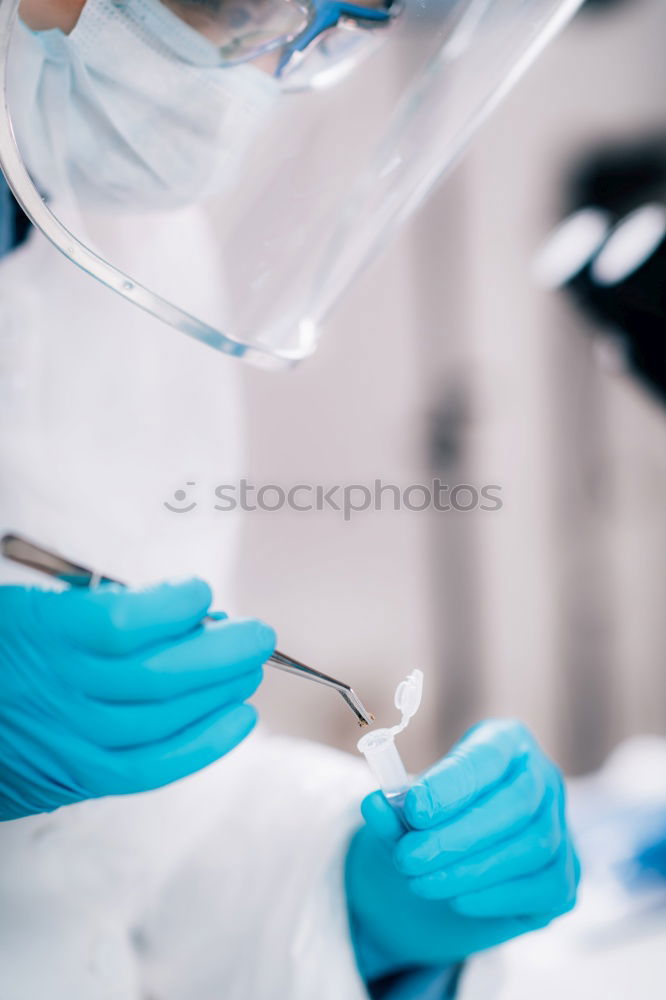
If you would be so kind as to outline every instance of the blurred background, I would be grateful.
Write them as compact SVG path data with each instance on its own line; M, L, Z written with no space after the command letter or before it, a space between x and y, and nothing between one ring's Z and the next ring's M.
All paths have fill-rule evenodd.
M384 256L359 278L331 318L318 354L289 376L246 371L251 482L263 484L427 483L501 485L503 506L498 512L358 512L348 523L336 512L254 512L246 516L238 605L276 625L283 650L349 681L383 724L393 723L392 695L397 682L416 665L426 673L427 704L404 739L405 758L415 771L446 750L475 719L495 714L522 717L570 774L596 768L615 744L632 733L666 733L666 418L658 369L666 345L664 238L658 224L666 199L664 139L666 132L666 6L662 0L589 1L482 131L464 159ZM342 701L324 689L270 671L259 697L265 720L274 728L352 749L358 734ZM591 204L616 231L644 205L650 208L647 228L630 224L619 241L620 272L601 290L590 266L590 227L559 247L550 235L563 220ZM649 351L639 339L650 329Z

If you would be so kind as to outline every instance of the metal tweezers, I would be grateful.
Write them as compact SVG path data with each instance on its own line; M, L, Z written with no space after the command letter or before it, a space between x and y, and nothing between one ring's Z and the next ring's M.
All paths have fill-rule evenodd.
M102 583L115 583L121 585L120 581L94 572L61 557L17 535L7 534L1 539L0 546L3 557L42 572L74 587L90 588ZM276 650L267 662L281 670L326 686L337 691L356 717L360 726L368 725L375 719L366 709L356 693L348 684L318 671Z

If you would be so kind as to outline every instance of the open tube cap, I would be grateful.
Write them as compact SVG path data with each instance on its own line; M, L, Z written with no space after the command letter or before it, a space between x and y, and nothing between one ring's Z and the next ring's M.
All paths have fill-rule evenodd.
M397 687L394 696L394 704L401 714L401 722L390 728L378 729L366 734L357 743L358 749L364 756L380 788L387 794L402 791L409 787L410 781L395 743L395 736L406 728L410 720L417 712L421 704L423 688L423 672L415 668Z

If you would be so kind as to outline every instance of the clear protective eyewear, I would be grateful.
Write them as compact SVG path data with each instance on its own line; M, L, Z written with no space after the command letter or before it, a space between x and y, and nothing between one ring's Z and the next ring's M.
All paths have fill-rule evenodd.
M352 4L341 0L203 0L199 2L184 0L165 0L165 5L192 27L210 40L219 51L221 65L231 66L258 60L273 52L278 54L274 74L282 80L287 79L306 62L315 67L331 60L349 65L348 57L369 41L372 32L387 28L402 9L401 0L361 0ZM307 82L312 83L317 73L312 73Z
M20 204L37 227L74 263L131 302L185 334L224 353L267 367L291 367L315 351L323 323L354 277L387 245L390 237L452 167L484 121L580 5L581 0L371 0L351 4L329 0L105 0L128 26L127 45L109 31L93 37L87 3L71 35L28 33L17 17L19 0L0 0L0 64L6 95L0 110L0 165ZM73 82L36 114L25 102L26 47L43 43L49 50L49 73L73 47L72 71L106 87L99 104L108 119L84 120L86 143L64 112ZM142 185L116 182L116 163L129 147ZM187 206L204 202L207 236L197 243ZM39 169L32 148L43 132L50 140L48 169ZM132 89L134 78L146 101L137 131ZM112 156L95 155L111 134L120 137ZM122 89L108 90L116 65L125 74Z

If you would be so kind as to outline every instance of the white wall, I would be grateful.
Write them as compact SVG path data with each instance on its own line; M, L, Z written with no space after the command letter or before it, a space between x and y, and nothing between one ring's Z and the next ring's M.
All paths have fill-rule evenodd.
M318 356L290 376L248 373L252 478L258 482L423 482L435 472L456 481L502 484L505 506L501 512L475 515L362 513L347 525L336 514L252 514L247 519L240 603L277 625L283 649L350 680L385 720L393 685L409 667L424 666L433 698L429 715L411 738L412 765L419 766L446 747L468 722L482 714L501 713L524 716L570 769L594 766L617 739L634 731L666 729L664 582L666 547L666 420L634 385L599 370L584 321L564 300L531 287L528 271L533 251L558 217L564 172L596 140L666 125L665 6L661 0L637 0L603 16L581 15L548 52L486 128L461 166L384 258L358 281L332 319ZM350 747L356 734L341 706L327 692L276 673L260 695L267 719L278 726ZM441 445L433 459L429 436L436 418Z

